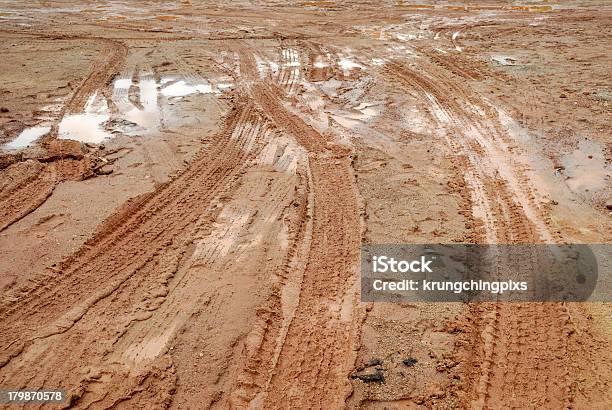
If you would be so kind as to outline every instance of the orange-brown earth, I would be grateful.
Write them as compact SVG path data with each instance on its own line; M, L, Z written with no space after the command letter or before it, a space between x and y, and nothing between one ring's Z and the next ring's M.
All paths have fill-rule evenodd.
M203 4L199 2L0 2L0 205L0 387L15 389L65 388L69 399L59 407L90 408L611 408L611 309L607 303L360 303L359 248L361 243L611 243L610 110L610 7L605 1L489 1L481 2L275 2Z

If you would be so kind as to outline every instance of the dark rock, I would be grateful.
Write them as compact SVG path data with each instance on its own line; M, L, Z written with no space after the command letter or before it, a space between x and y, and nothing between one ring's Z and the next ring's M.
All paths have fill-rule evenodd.
M359 379L367 383L372 382L384 382L385 378L383 372L382 374L383 368L379 366L382 366L383 360L378 358L374 358L363 364L362 366L358 367L351 377L351 378L355 379Z
M418 361L417 359L413 358L408 358L404 360L403 359L403 364L409 367L413 367Z
M382 363L383 363L381 359L375 358L365 363L363 368L372 367L382 365Z
M350 376L354 379L359 379L366 383L376 382L380 383L384 383L385 380L383 372L378 370L376 372L372 373L357 374Z

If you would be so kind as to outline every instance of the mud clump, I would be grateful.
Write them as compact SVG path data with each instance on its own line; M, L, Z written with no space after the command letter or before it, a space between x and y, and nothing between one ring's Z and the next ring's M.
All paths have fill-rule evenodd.
M37 158L42 162L52 162L61 159L70 159L79 160L83 159L88 152L88 150L85 145L77 141L65 139L54 139L44 144L45 154Z
M0 153L0 170L4 169L15 163L22 161L23 157L23 153Z

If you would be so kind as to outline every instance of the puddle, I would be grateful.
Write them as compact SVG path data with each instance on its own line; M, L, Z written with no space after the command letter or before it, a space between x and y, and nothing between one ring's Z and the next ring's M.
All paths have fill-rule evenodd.
M268 64L272 72L275 74L279 71L279 64L275 62L271 61L269 61Z
M89 99L86 104L84 113L80 114L67 115L59 122L58 138L63 139L70 139L88 143L100 143L106 139L111 137L112 135L104 129L103 123L109 120L108 106L104 97L98 98L98 94L96 91Z
M162 95L169 97L181 97L196 93L210 94L215 92L219 93L219 91L214 91L211 84L202 84L192 85L187 83L183 80L180 80L166 87L163 87L161 90Z
M58 103L50 104L42 107L38 115L37 114L37 119L44 121L48 121L51 122L56 120L64 105L64 100L61 98L56 98L55 101L61 101Z
M137 134L142 135L154 133L160 130L163 116L165 122L172 120L177 112L170 107L188 95L197 94L210 94L217 95L224 91L232 88L235 84L228 82L210 82L204 79L195 77L163 76L158 83L150 71L142 71L137 82L133 82L130 74L114 80L112 100L118 112L111 117L106 99L96 92L90 97L85 106L83 113L68 115L61 120L58 131L58 137L64 139L71 139L87 143L100 143L107 139L112 137L114 132L119 132L131 135ZM136 93L132 96L130 91L135 89Z
M324 68L329 66L329 63L320 55L316 57L314 62L313 65L316 68Z
M70 139L88 143L100 143L106 139L111 137L111 134L105 131L102 124L109 119L108 115L100 114L78 114L74 115L69 115L63 118L59 126L59 130L58 137L61 139Z
M255 59L257 68L260 76L260 78L264 78L266 74L269 67L267 63L260 58L259 56L255 55Z
M565 169L564 173L568 178L566 182L572 191L577 192L597 191L605 188L609 185L610 170L606 165L604 156L600 145L596 142L583 140L579 144L577 149L561 158L561 162Z
M3 145L3 148L7 150L17 150L25 148L38 139L50 131L51 127L47 126L35 126L23 130L19 135L19 136L12 141Z
M380 115L382 103L378 102L368 103L363 102L349 111L343 111L337 112L331 115L334 120L344 127L350 129L354 129L355 127L368 122L373 118Z
M601 101L605 101L607 102L612 101L612 92L611 92L607 90L599 90L594 93L593 94L593 98L594 98Z
M225 90L227 90L233 88L234 84L232 83L218 83L217 86L218 89L222 91Z
M115 80L113 87L113 100L119 111L119 117L127 121L119 122L119 131L126 133L138 132L139 134L155 132L161 127L162 119L168 110L167 106L173 106L184 97L195 94L212 94L217 95L233 87L233 83L227 82L216 83L201 78L164 75L157 83L152 72L142 72L137 83L133 83L130 75ZM129 91L133 86L138 90L135 102L130 100Z
M299 58L299 55L297 51L293 49L282 49L282 53L283 63L284 66L293 67L297 67L301 65Z
M159 128L161 120L161 111L158 102L158 91L157 84L151 72L144 72L140 77L138 85L139 91L139 100L141 107L135 106L130 101L128 107L124 104L119 108L122 113L124 118L129 121L135 123L146 130L155 131Z
M347 58L343 57L338 63L338 65L342 68L345 73L345 74L349 72L354 69L362 69L366 68L362 65L351 60Z
M413 50L409 47L405 45L390 45L392 46L387 47L388 52L394 55L403 54L407 54L412 55L414 54Z
M114 87L115 89L120 88L129 89L132 83L132 80L129 78L123 78L115 80L114 85Z
M320 8L331 7L335 6L335 2L326 0L322 0L318 1L305 1L300 4L304 7L315 7Z

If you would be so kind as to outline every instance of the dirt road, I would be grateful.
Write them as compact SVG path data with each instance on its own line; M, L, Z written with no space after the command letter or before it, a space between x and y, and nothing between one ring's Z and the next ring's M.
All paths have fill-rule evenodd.
M612 9L602 1L508 3L504 2L357 4L337 2L197 4L193 2L140 3L112 1L61 4L0 2L1 72L0 129L0 387L15 389L64 388L69 399L59 408L587 408L611 407L610 306L606 303L361 303L359 293L360 245L387 243L609 243L612 238L610 219L610 38L606 30Z

